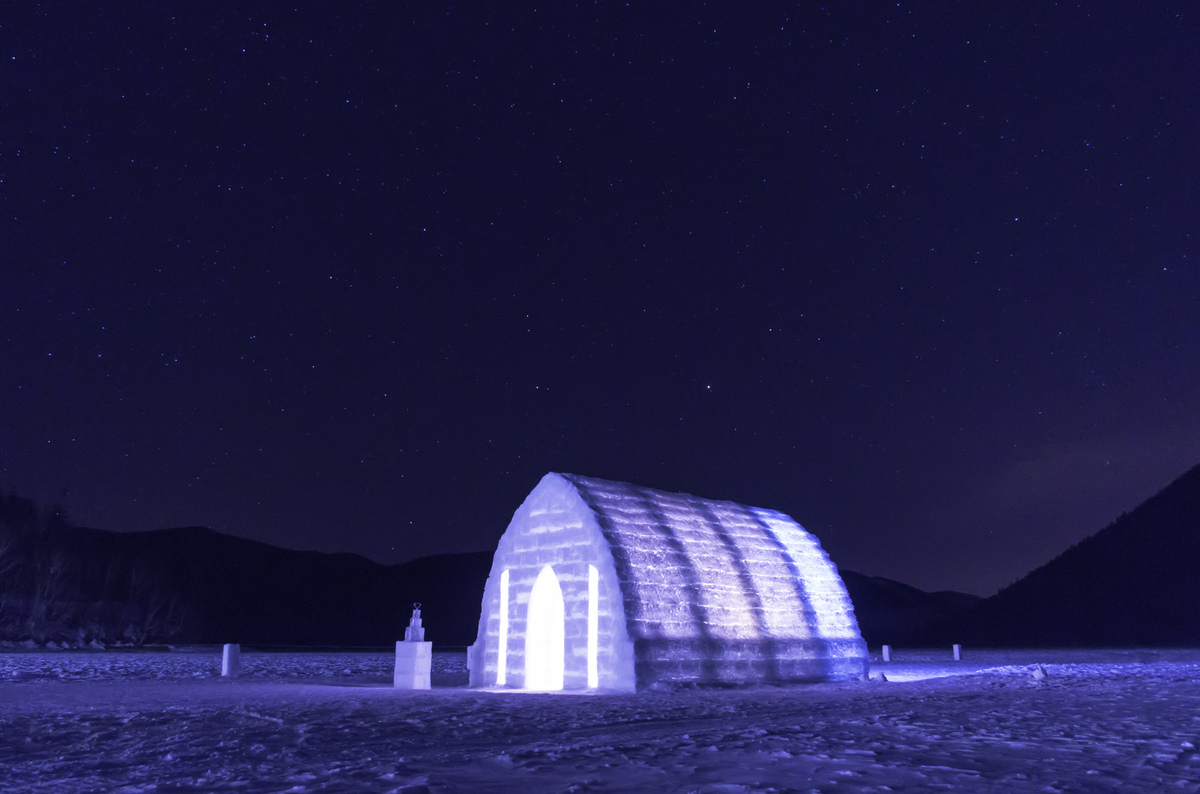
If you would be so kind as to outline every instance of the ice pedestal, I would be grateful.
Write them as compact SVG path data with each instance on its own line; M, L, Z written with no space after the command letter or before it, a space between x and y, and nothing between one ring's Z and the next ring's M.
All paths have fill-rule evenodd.
M221 676L233 678L238 676L240 671L240 644L225 644L223 647Z
M396 646L396 653L394 675L394 688L403 689L431 689L430 677L432 654L432 642L417 642L397 641Z
M397 642L394 673L394 688L403 689L431 689L430 681L432 654L432 643L424 641L424 631L420 614L420 604L416 603L414 607L413 615L405 632L405 640Z

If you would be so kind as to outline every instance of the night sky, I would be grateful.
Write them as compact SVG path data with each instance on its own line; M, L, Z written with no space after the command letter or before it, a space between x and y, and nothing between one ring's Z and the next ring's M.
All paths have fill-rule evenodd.
M669 10L663 3L586 5L206 2L181 4L13 4L0 15L0 489L61 506L76 524L129 531L195 524L292 548L355 552L387 564L435 553L492 549L519 503L547 471L573 472L783 510L815 533L839 566L928 588L991 594L1135 506L1200 459L1200 20L1187 4L835 4L828 10L772 2Z

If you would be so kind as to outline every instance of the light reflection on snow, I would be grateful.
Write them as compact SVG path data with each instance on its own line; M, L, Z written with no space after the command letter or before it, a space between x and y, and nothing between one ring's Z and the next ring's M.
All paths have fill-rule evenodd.
M491 790L586 791L942 790L996 791L1137 790L1200 791L1200 650L1076 651L964 651L964 661L955 665L945 650L896 652L893 663L872 665L895 681L902 671L958 671L958 675L896 683L841 682L803 686L691 689L582 696L484 692L437 682L465 681L464 653L434 653L434 690L414 693L389 687L391 653L259 653L243 648L243 679L220 680L219 647L172 653L90 652L0 652L0 791L62 790L299 791ZM1030 675L1039 664L1050 674L1043 682Z

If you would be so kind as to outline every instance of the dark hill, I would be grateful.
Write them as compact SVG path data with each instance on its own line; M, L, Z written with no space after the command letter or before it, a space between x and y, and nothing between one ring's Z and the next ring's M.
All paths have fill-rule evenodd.
M482 594L493 558L490 552L439 555L388 567L356 555L289 550L197 527L126 533L74 527L59 519L46 520L28 500L0 496L0 542L0 566L0 639L81 642L185 643L308 646L386 646L403 637L413 602L422 602L427 637L439 646L466 646L475 640ZM978 598L960 593L926 593L894 581L843 571L864 637L871 643L904 643L914 633L971 607Z
M439 645L465 645L474 641L482 592L491 563L491 552L439 555L388 567L356 555L289 550L196 527L125 533L75 527L59 522L36 532L25 532L14 549L10 543L2 584L0 628L9 639L154 642L289 645L384 646L402 638L414 602L422 602L427 637Z
M951 641L996 647L1079 647L1200 646L1200 466L1196 466L1129 513L990 598L966 614L941 626L935 633L937 642Z
M441 555L394 566L384 566L357 555L288 550L198 527L190 527L138 533L123 533L73 529L72 548L94 547L97 558L124 558L160 574L186 606L179 641L206 643L229 642L289 645L386 645L402 638L414 602L421 601L428 638L442 645L464 645L473 642L483 587L491 561L491 553ZM475 601L474 614L468 621L462 610L469 595Z
M387 568L356 555L292 551L195 527L142 533L101 533L109 548L97 555L132 554L163 571L179 584L193 606L191 620L181 635L199 643L234 642L287 645L385 645L401 638L414 601L421 601L428 638L441 645L467 645L475 641L482 592L493 560L491 552L438 555ZM842 575L852 599L864 638L871 644L904 643L917 632L971 608L982 598L957 592L927 593L899 582L843 570ZM95 539L96 530L75 530Z
M932 627L968 611L984 600L978 596L952 591L944 591L929 593L896 581L880 577L871 577L851 571L842 570L841 575L853 603L861 634L869 645L895 644L909 645Z

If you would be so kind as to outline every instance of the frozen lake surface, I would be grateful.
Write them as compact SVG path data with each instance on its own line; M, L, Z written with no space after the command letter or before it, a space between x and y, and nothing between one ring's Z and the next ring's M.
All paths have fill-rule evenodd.
M390 687L392 656L385 652L269 653L243 649L241 678L220 680L220 648L191 648L168 652L58 651L0 652L0 791L253 792L281 791L462 792L666 791L671 792L960 790L973 791L1200 791L1200 650L1068 651L966 651L958 664L948 651L896 651L888 665L873 659L872 673L885 673L889 682L585 695L482 692L465 688L465 653L435 653L433 691L399 692ZM1031 675L1039 665L1049 676L1040 682Z

